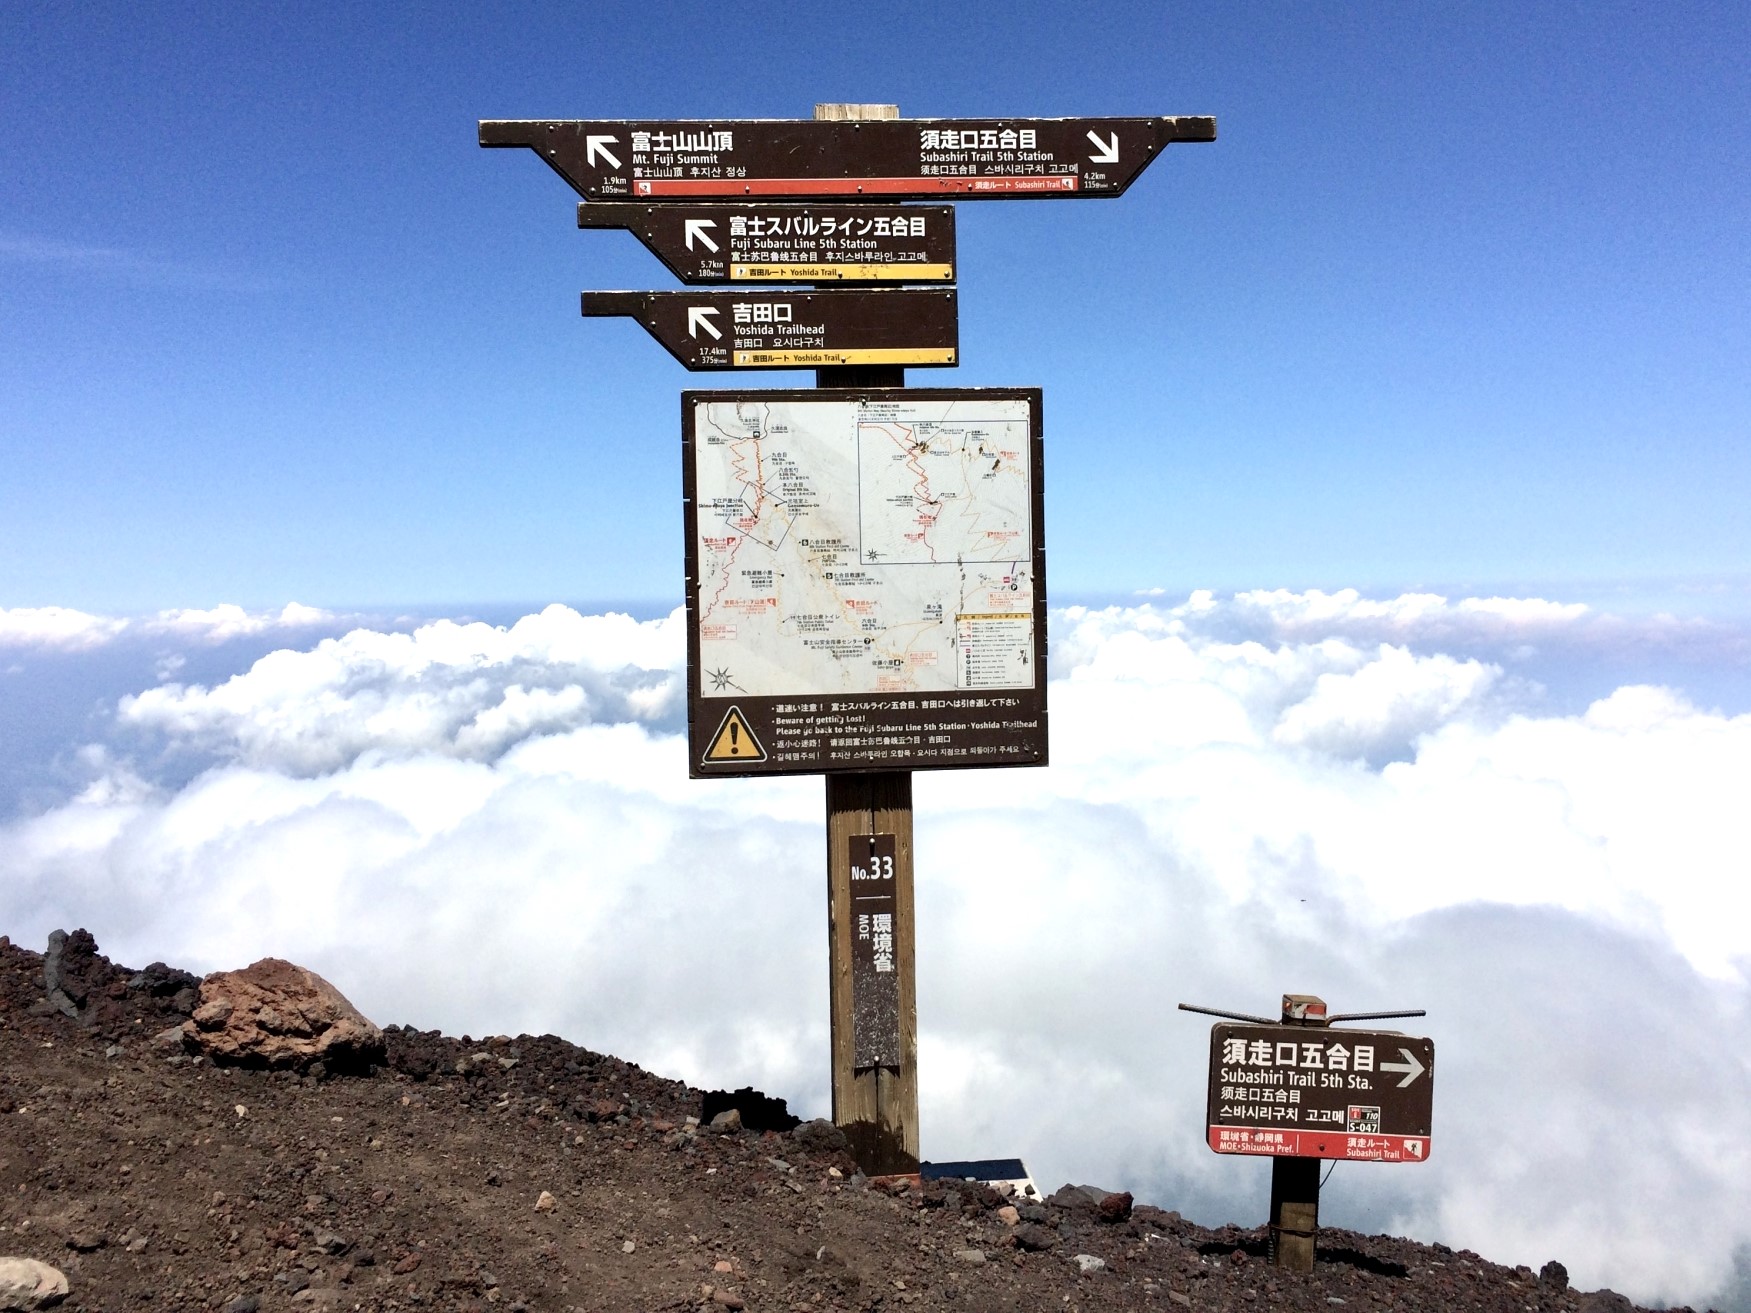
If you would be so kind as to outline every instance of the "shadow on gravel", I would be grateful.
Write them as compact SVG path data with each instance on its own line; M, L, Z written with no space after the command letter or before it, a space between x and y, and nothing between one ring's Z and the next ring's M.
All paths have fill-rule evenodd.
M1321 1246L1317 1249L1316 1263L1322 1265L1343 1265L1376 1275L1395 1278L1407 1278L1410 1272L1404 1265L1387 1260L1383 1260L1350 1248ZM1227 1257L1238 1252L1245 1254L1248 1258L1266 1260L1269 1256L1268 1240L1263 1238L1234 1241L1207 1241L1197 1247L1198 1254L1207 1257Z

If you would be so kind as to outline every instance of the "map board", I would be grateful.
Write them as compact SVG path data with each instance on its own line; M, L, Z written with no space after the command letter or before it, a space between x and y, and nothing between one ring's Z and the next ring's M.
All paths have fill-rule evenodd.
M1212 1027L1206 1124L1208 1147L1219 1153L1394 1162L1423 1162L1430 1156L1434 1056L1432 1040L1402 1034L1309 1026L1270 1026L1222 1022Z
M682 399L689 664L690 770L695 777L1045 764L1047 756L1041 392L1037 389L683 391Z

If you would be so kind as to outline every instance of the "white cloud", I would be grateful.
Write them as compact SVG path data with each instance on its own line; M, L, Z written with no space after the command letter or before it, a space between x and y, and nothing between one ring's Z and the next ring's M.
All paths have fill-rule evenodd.
M519 741L593 722L659 723L677 717L682 707L678 670L686 655L680 615L643 623L620 614L586 617L556 604L507 628L440 621L403 634L357 629L305 651L283 649L264 656L247 671L216 686L168 684L122 699L118 716L125 726L157 732L172 744L302 775L340 769L366 752L395 755L430 752L487 760Z
M1562 603L1536 598L1468 598L1453 602L1439 594L1405 594L1391 599L1369 599L1350 588L1327 594L1317 589L1299 593L1278 589L1238 593L1228 605L1237 614L1267 619L1280 635L1292 636L1308 632L1367 632L1440 639L1462 633L1500 638L1504 634L1527 636L1573 628L1590 617L1590 608L1581 603ZM1206 609L1213 599L1203 593Z
M1381 749L1396 750L1450 720L1464 708L1481 700L1500 676L1500 670L1473 660L1458 660L1442 655L1416 659L1405 649L1382 644L1373 659L1353 672L1323 672L1316 678L1311 693L1284 713L1272 733L1278 743L1310 747L1341 756L1366 756Z
M97 616L70 608L52 606L35 608L0 608L0 646L33 646L66 650L80 650L100 646L127 627L125 620Z
M335 626L343 618L334 613L291 602L277 611L251 612L230 603L206 610L182 609L163 611L142 619L96 615L64 607L0 608L0 645L34 645L65 650L84 650L100 647L126 635L159 636L185 642L215 644L241 638Z
M1052 768L917 776L919 979L925 1153L938 1158L1023 1154L1041 1178L1106 1181L1208 1221L1262 1221L1264 1165L1210 1154L1201 1141L1207 1026L1172 1010L1180 1000L1268 1013L1280 991L1316 991L1340 1011L1423 1005L1438 1054L1434 1156L1421 1167L1340 1166L1322 1201L1331 1224L1403 1229L1511 1262L1564 1261L1580 1284L1702 1304L1751 1234L1741 1195L1751 1137L1751 1064L1731 1041L1751 1020L1751 900L1736 790L1751 771L1751 718L1706 713L1669 688L1626 685L1574 715L1537 714L1490 661L1426 648L1429 624L1513 628L1501 641L1590 621L1555 603L1269 595L1268 612L1295 634L1237 631L1239 604L1197 594L1185 606L1059 612L1053 619ZM679 730L682 618L645 622L551 608L507 628L439 623L405 635L361 631L267 656L227 683L144 690L123 702L122 723L163 749L202 753L209 769L181 787L151 783L152 766L105 748L87 755L92 787L67 805L0 827L0 922L19 940L86 923L113 957L217 970L272 953L309 962L378 1018L470 1031L549 1030L701 1082L762 1085L816 1115L827 1110L820 783L816 779L690 782Z
M1415 648L1456 649L1474 654L1483 649L1523 658L1544 650L1587 652L1594 656L1666 654L1720 662L1751 659L1751 637L1744 629L1701 618L1656 614L1624 616L1600 611L1583 604L1536 598L1451 598L1435 593L1415 593L1380 599L1364 597L1355 589L1294 591L1278 589L1245 591L1224 599L1205 589L1192 592L1183 604L1160 611L1164 622L1190 624L1206 636L1278 642L1340 638L1363 644L1387 643Z
M211 609L179 609L163 611L139 623L146 633L169 635L191 641L214 643L276 631L303 629L333 625L340 618L335 613L294 603L289 603L279 611L251 612L232 604L224 604Z

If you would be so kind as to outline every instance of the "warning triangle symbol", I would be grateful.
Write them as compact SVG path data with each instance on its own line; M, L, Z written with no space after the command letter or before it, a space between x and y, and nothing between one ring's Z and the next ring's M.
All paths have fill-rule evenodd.
M732 706L727 712L703 759L707 763L754 763L766 761L766 752L749 728L739 708Z

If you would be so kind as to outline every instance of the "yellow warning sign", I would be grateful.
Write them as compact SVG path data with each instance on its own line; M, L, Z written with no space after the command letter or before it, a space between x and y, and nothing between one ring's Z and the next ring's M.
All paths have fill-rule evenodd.
M703 759L707 763L735 762L739 763L762 762L767 758L764 749L750 730L738 707L732 706L726 714Z

